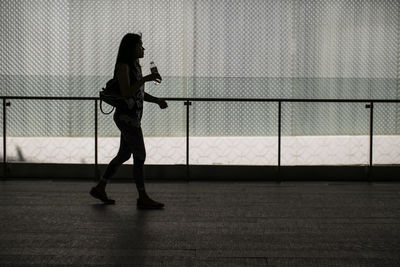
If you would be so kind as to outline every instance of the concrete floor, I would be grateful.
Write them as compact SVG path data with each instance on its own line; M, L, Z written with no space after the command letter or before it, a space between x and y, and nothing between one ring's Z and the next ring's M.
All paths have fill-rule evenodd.
M14 266L32 264L39 266L244 266L400 266L400 183L344 183L330 182L244 183L232 182L148 183L147 187L152 198L166 203L166 209L159 211L140 211L135 208L137 194L134 183L110 183L106 191L118 202L115 206L105 206L89 196L88 192L94 183L89 182L40 180L36 181L23 180L13 181L0 181L0 266Z

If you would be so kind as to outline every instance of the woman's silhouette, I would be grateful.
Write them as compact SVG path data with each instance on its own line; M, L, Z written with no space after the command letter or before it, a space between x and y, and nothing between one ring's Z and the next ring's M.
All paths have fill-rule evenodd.
M151 102L158 104L160 108L164 109L168 106L165 100L154 97L144 92L144 86L145 82L154 81L157 79L161 80L161 76L157 73L153 73L144 77L142 75L141 67L138 60L144 56L144 50L142 42L141 35L128 33L123 38L120 44L114 72L114 78L118 80L121 95L125 97L128 108L116 108L113 118L115 123L121 132L119 151L115 158L111 160L98 184L90 190L90 194L107 204L114 204L115 201L107 197L105 190L107 182L115 173L119 167L133 155L134 161L133 170L133 174L139 195L137 202L137 207L145 209L156 209L163 208L164 204L152 200L146 193L144 182L144 165L146 154L141 125L141 121L143 109L143 101Z

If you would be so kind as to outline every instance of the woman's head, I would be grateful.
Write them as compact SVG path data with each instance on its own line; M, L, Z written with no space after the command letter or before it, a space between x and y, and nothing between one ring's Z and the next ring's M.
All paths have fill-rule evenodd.
M143 48L142 43L141 35L131 33L127 33L122 39L119 47L117 59L117 63L125 63L129 64L134 62L135 61L140 58L143 58L145 49Z

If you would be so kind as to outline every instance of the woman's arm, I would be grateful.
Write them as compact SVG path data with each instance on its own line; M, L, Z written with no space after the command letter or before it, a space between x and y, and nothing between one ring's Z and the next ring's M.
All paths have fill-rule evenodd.
M163 99L158 98L151 95L145 92L144 99L144 101L149 102L155 103L158 104L161 109L164 109L168 107L168 106L167 102Z
M137 91L146 81L147 76L142 78L138 81L135 81L130 87L129 68L128 64L119 64L117 67L116 77L118 81L121 94L124 97L130 97L136 94Z
M159 98L153 96L145 92L144 99L144 101L153 103L157 103L158 105L158 102Z
M130 97L136 94L137 90L146 82L151 81L153 81L157 79L161 79L161 76L157 73L153 73L143 77L143 78L138 81L135 81L130 87L129 68L128 64L118 64L117 68L116 77L118 81L121 93L122 96L126 97Z

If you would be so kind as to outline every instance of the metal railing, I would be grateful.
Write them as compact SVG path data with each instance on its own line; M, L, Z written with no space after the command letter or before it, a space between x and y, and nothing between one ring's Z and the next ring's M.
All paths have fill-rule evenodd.
M189 123L190 125L189 116L190 106L192 102L271 102L278 103L278 181L279 179L279 170L281 166L281 153L282 109L282 103L354 103L366 103L365 107L370 110L369 123L369 166L368 172L370 175L373 165L373 122L374 118L373 113L375 103L400 103L400 100L392 99L282 99L278 98L266 99L252 98L246 99L224 98L163 98L167 101L174 101L183 102L186 107L186 166L189 167ZM6 145L7 129L6 131L7 107L11 104L6 100L65 100L94 101L95 123L94 121L95 163L95 175L97 178L99 173L98 168L98 103L100 99L97 97L41 97L19 96L0 96L3 102L3 163L4 177L6 176L7 168L7 149ZM187 170L187 176L189 176L189 172Z

